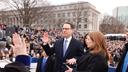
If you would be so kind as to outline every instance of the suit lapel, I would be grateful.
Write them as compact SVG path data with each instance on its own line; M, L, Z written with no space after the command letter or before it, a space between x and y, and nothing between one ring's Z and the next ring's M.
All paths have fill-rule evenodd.
M60 44L59 50L61 51L59 51L61 56L59 57L63 57L63 45L64 39L61 40L59 46Z

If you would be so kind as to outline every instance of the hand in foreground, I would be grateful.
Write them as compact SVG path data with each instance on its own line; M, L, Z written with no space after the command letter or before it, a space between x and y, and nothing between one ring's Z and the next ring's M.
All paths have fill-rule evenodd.
M67 65L66 67L69 69L64 72L72 72L74 70Z
M12 45L10 46L14 49L13 50L15 56L20 55L27 55L27 51L26 46L25 39L20 37L20 35L16 33L14 33L12 39L14 45Z
M66 60L66 63L71 65L76 64L76 60L77 59L74 58Z

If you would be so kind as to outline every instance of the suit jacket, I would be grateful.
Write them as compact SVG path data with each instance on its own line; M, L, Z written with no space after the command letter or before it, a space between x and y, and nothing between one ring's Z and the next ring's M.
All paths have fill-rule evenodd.
M125 57L128 50L128 43L126 43L124 47L123 54L121 59L117 67L116 72L122 72L122 66L124 62ZM126 71L127 72L128 72L128 66Z
M55 63L53 58L50 56L49 56L46 62L45 68L45 72L54 72L53 68L54 70L54 63ZM39 58L39 59L37 63L37 65L36 72L41 72L41 70L42 66L41 68L43 57Z
M66 68L65 68L63 63L67 62L66 61L66 59L76 58L77 59L84 54L84 48L81 42L76 40L77 39L72 38L69 44L69 46L65 54L65 56L63 56L63 45L64 39L57 40L55 43L53 48L50 48L49 45L45 45L45 46L42 45L45 51L48 55L51 55L55 53L56 57L56 66L55 71L58 72L64 72Z
M92 54L88 52L84 55L79 59L78 58L77 65L77 69L75 70L72 71L74 72L108 72L108 68L107 59L100 54Z

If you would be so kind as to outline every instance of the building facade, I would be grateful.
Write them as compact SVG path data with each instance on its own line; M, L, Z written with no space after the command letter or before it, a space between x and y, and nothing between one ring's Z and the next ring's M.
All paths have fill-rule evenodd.
M119 7L115 7L117 8L113 9L113 15L115 18L126 26L128 26L128 6L121 6Z
M63 23L68 22L73 23L75 26L77 31L81 33L82 34L92 31L100 30L99 29L99 23L98 19L100 14L101 13L97 11L95 6L94 6L91 4L87 2L81 2L77 3L73 3L62 5L58 5L54 6L56 5L51 6L52 8L52 10L50 10L50 14L45 13L48 15L44 16L43 16L37 20L37 21L32 24L32 26L38 26L42 25L45 28L50 29L55 28L59 28L61 27ZM21 22L23 21L19 22L20 18L13 15L14 14L10 14L8 13L11 11L6 11L6 14L9 14L7 19L4 19L2 12L1 10L0 21L1 25L2 23L9 24L19 24L19 25L23 23ZM6 21L1 20L3 19Z

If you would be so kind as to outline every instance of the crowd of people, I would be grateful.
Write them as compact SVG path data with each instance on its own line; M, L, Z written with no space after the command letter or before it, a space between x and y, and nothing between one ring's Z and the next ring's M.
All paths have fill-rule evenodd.
M100 32L89 32L87 35L83 36L78 32L76 31L74 31L74 27L73 25L69 23L65 23L63 26L63 28L57 29L48 29L50 30L45 29L41 29L39 30L26 27L21 27L17 26L11 27L12 28L8 31L7 27L1 28L0 31L0 59L2 60L7 59L5 60L9 60L12 62L20 62L27 66L29 66L31 61L29 57L38 59L37 64L38 62L36 72L77 72L81 71L90 72L108 72L108 66L117 67L117 66L120 60L121 62L121 57L123 54L123 49L125 45L128 42L124 41L116 40L111 40L105 39L103 34ZM26 51L22 52L21 50L22 48L20 47L18 47L22 45L24 46L21 47L26 48ZM43 65L47 62L46 67L45 69ZM22 59L22 55L26 55L24 56L26 57L23 56L23 61L20 59ZM15 45L17 45L17 48L15 48ZM20 39L22 39L23 37L24 41ZM105 46L105 42L106 44L108 46ZM65 44L68 44L66 46L65 48ZM124 72L122 71L117 71L120 72ZM25 41L25 45L22 44L24 44ZM28 64L26 63L27 61L28 63ZM19 43L17 42L20 41ZM10 32L11 30L11 34ZM67 43L66 42L67 39ZM24 61L25 58L25 62Z
M107 46L108 51L110 56L110 66L115 67L117 67L117 65L119 62L121 58L121 56L123 52L124 45L126 42L127 41L115 40L106 40Z

